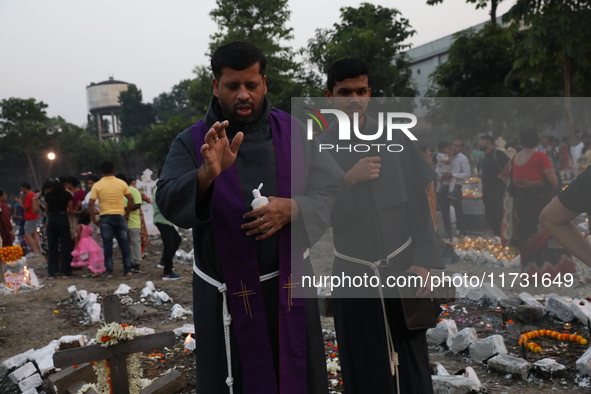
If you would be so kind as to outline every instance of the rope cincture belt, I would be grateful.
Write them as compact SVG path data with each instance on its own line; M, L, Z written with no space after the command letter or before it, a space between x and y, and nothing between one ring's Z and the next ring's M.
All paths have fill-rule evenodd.
M381 278L379 270L380 267L387 267L391 259L406 249L412 243L412 237L409 236L408 240L384 259L381 259L375 262L372 262L356 258L341 254L335 248L334 255L344 260L366 266L372 269L379 281L378 287L382 308L387 342L388 346L388 353L390 357L390 364L392 376L396 376L397 392L400 394L398 366L399 364L398 355L395 351L392 336L388 322L383 293L381 282Z
M233 386L234 380L232 370L230 336L230 327L232 319L231 314L229 313L227 301L227 288L225 283L222 283L211 277L197 267L196 262L193 265L194 272L203 280L207 283L217 288L222 295L223 299L222 312L222 319L224 327L224 335L228 372L228 376L225 383L229 386L229 394L233 394ZM260 276L260 281L263 282L279 276L279 271L273 271L275 272ZM309 249L307 249L303 255L304 261L309 255Z

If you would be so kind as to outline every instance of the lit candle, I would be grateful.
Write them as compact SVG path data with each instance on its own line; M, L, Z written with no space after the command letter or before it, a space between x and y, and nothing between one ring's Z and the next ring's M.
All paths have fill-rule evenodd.
M565 323L563 328L565 328L563 329L567 331L571 330L571 324L569 323Z
M492 328L492 324L488 323L485 326L485 330L490 331L492 331L493 327Z

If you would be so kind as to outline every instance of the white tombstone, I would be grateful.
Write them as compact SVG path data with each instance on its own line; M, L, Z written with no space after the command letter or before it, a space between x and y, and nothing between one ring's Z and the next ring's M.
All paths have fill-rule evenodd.
M153 190L156 185L156 180L152 180L152 176L153 172L149 169L145 169L140 179L136 180L136 188L151 199L153 198ZM142 203L141 207L148 232L151 235L156 235L160 233L154 224L153 219L153 209L152 204Z
M495 145L496 149L503 151L505 151L505 147L507 143L507 142L503 137L499 136L495 141Z

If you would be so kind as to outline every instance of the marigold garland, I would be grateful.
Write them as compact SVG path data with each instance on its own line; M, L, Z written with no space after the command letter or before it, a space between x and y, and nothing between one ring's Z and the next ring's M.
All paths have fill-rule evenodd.
M569 340L583 345L587 344L587 340L580 335L572 334L564 334L551 330L541 329L543 330L535 330L521 335L518 342L520 347L526 346L530 351L536 353L540 353L542 349L540 345L532 342L527 342L532 339L543 336L549 337L560 340Z
M6 263L20 260L21 259L23 255L23 251L21 246L19 245L15 245L17 246L8 246L0 248L0 261Z
M96 340L102 347L106 347L117 344L120 340L130 340L141 335L136 328L130 325L113 322L104 325L99 329L96 336ZM98 394L109 394L113 393L112 383L110 371L110 366L107 360L101 360L92 363L97 377L97 384L86 384L79 390L77 394L82 394L92 387ZM128 355L126 359L128 374L129 389L131 394L139 394L139 392L150 384L152 380L142 378L143 373L140 361L139 353Z

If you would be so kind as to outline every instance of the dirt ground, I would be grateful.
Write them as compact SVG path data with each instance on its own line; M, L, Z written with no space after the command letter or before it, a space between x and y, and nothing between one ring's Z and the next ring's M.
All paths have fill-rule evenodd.
M147 250L147 256L142 263L142 273L129 277L123 277L121 258L114 258L115 276L111 279L82 277L86 272L82 270L74 271L77 276L69 279L44 280L46 263L43 258L29 259L30 267L34 268L44 286L40 290L9 295L0 295L0 361L32 348L37 349L62 336L84 334L90 339L95 336L100 324L89 324L82 310L69 299L68 287L74 285L80 290L96 293L101 296L112 294L122 282L133 288L129 296L136 302L140 300L140 293L146 281L152 281L157 289L166 292L174 302L158 306L149 305L159 310L158 316L133 321L126 305L122 305L123 322L153 329L157 332L171 330L192 322L192 318L171 320L170 316L172 304L178 303L187 309L192 309L192 267L188 264L175 264L175 272L183 277L177 281L162 281L162 269L156 268L161 248L159 239L155 238ZM472 361L464 354L454 355L443 347L429 347L431 362L439 362L452 374L468 366L473 367L484 386L483 393L515 393L528 394L549 393L561 390L576 393L591 393L591 388L583 387L591 379L582 379L576 372L575 361L589 347L570 342L565 343L546 338L537 338L536 342L544 349L542 356L554 358L567 367L568 372L564 378L542 379L532 376L526 381L514 380L490 371L485 364ZM464 300L448 304L449 308L442 317L456 319L459 330L469 326L476 327L480 339L495 333L503 335L510 355L521 356L521 351L517 345L517 339L521 333L543 328L562 331L562 323L546 316L539 322L526 321L508 309L506 319L515 321L504 330L500 314L491 307ZM174 365L188 379L188 386L182 393L194 393L194 355L183 351L182 340L178 340L175 347L155 357L149 353L144 354L142 362L147 377L154 377ZM312 255L316 262L317 273L329 274L332 257L332 244L329 232L314 249ZM331 336L325 340L327 358L338 356L337 344ZM471 272L475 267L465 261L447 268L455 272ZM340 374L328 376L327 384L332 392L345 392L339 381L334 387L329 382L334 379L340 380ZM591 336L580 323L574 321L572 331L590 340ZM334 330L332 319L324 317L322 323L325 329ZM10 393L9 385L0 381L0 393ZM185 240L180 248L186 251L192 249L189 240ZM533 362L542 357L528 352L528 361ZM485 330L483 322L491 322L494 332Z
M33 348L38 349L63 336L84 334L90 339L95 337L100 324L89 323L82 309L69 299L68 286L75 285L77 289L95 293L100 296L113 294L120 284L124 283L131 287L130 297L135 301L140 301L140 293L147 281L152 281L157 289L166 292L174 301L158 306L146 303L159 311L158 316L133 321L125 305L121 305L123 323L129 323L139 327L151 327L157 332L172 330L192 322L192 318L171 320L171 309L174 302L192 311L192 266L188 264L175 264L175 272L183 277L178 281L162 281L162 269L155 267L160 260L161 242L158 238L151 240L154 244L147 247L147 255L141 263L142 273L127 277L123 277L123 268L120 256L116 247L114 262L114 277L110 279L81 277L88 272L84 269L72 271L76 276L68 279L46 280L46 263L43 257L28 259L29 267L33 267L43 286L38 291L23 292L12 295L0 295L0 361ZM192 389L184 392L194 392L194 370L188 367L194 365L193 353L184 354L182 341L177 341L178 351L164 354L176 360L162 363L159 358L159 366L152 365L156 358L149 358L152 362L144 362L144 369L152 367L154 374L175 365L180 365L182 369L191 369L193 373L186 374ZM190 242L184 241L181 247L185 250L191 250Z

